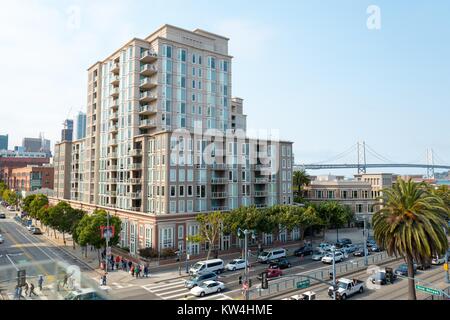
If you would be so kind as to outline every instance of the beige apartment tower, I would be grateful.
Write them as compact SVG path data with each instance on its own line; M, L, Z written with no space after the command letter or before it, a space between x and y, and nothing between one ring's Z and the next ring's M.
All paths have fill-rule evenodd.
M72 205L88 210L103 208L121 217L123 223L121 245L129 248L133 255L140 247L152 247L158 250L169 248L187 250L193 255L202 251L200 245L187 242L185 237L199 232L195 217L199 213L232 210L241 206L255 205L260 208L277 204L293 202L292 185L292 172L293 160L292 143L287 141L272 141L266 137L250 138L246 136L246 117L243 113L243 99L232 97L232 57L228 52L228 38L198 29L191 31L165 24L145 39L134 38L105 59L94 64L88 70L88 88L86 137L72 142L70 173L70 201ZM226 250L236 245L235 239L222 235L220 250Z

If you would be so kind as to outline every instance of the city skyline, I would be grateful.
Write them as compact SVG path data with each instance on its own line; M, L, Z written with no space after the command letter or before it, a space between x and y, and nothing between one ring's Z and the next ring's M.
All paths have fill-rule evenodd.
M311 163L325 160L343 151L358 140L366 140L380 153L399 162L413 162L425 157L426 148L432 148L449 164L450 148L445 138L449 134L444 122L449 112L444 106L450 97L447 89L450 81L447 71L449 47L439 41L446 31L445 10L449 5L442 2L430 8L420 4L377 2L381 12L381 30L370 30L366 26L368 1L353 6L348 2L321 4L288 2L276 7L265 2L256 8L246 5L241 6L238 14L225 12L210 15L199 25L192 22L189 13L202 11L202 2L193 3L183 16L164 11L160 2L145 4L137 2L126 6L118 2L92 4L80 1L55 5L51 2L32 3L24 9L11 2L1 15L8 13L1 22L6 30L11 18L20 15L23 20L21 27L4 36L5 50L0 53L5 60L20 59L20 54L13 58L11 53L25 50L23 42L15 42L26 34L39 40L39 44L28 43L42 60L42 64L22 63L27 69L27 77L37 83L14 101L17 81L1 80L6 104L19 106L0 119L3 134L9 134L10 146L19 145L22 138L44 131L47 139L58 141L62 121L86 110L86 69L113 49L124 44L131 36L145 37L153 30L167 22L188 29L198 27L230 37L230 53L233 57L233 95L243 98L247 113L255 115L248 120L248 128L282 128L281 137L294 141L295 163ZM151 6L163 12L149 23L137 16L135 8ZM49 65L48 61L59 67L51 71L46 79L40 79L41 69ZM406 13L413 18L421 14L421 19L403 29L403 23ZM105 24L99 24L92 13L99 9L105 13ZM31 14L49 19L36 28ZM405 130L410 127L422 128L413 137ZM119 25L118 32L110 33L110 20ZM24 110L31 116L21 120L20 133L17 124ZM265 25L270 17L274 22L270 28ZM72 62L69 66L64 64L67 58ZM33 108L27 101L34 98ZM285 52L280 59L273 56ZM273 113L274 104L280 112ZM284 74L289 68L293 74ZM299 36L302 41L292 41Z

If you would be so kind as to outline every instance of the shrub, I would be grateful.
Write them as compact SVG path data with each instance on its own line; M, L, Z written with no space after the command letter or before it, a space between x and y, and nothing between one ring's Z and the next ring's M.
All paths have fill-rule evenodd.
M170 248L165 248L167 249L163 249L161 253L161 257L166 257L164 258L173 257L177 255L178 254L176 254L174 249Z
M158 251L152 248L143 248L138 250L139 251L139 255L144 258L153 258L158 257Z

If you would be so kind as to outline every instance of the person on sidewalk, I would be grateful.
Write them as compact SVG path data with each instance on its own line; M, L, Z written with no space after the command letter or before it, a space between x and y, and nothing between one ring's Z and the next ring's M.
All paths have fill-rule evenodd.
M144 272L144 275L147 279L148 277L148 270L149 272L148 264L145 264L143 272Z
M18 290L17 294L19 301L22 297L23 298L27 299L22 295L22 287L20 286L18 286Z
M139 277L140 269L140 268L139 264L136 264L135 269L135 273L137 279Z
M127 262L122 256L121 262L122 266L122 270L126 271L127 273L128 269L127 266Z
M64 289L67 285L68 279L68 275L66 274L64 276L63 283L63 287Z
M106 286L107 282L107 278L106 273L102 276L102 286Z
M128 262L128 269L130 269L131 271L133 264L131 260L129 261Z
M135 267L133 267L133 263L132 265L131 263L130 270L132 277L134 277L135 273Z
M119 264L121 260L121 257L119 256L117 256L115 260L116 264L116 269L119 270Z
M43 283L44 279L43 280L43 275L39 275L38 282L38 286L40 291L42 292Z
M28 294L29 289L29 285L28 282L26 282L24 288L25 286L25 296L29 295Z
M39 296L34 292L34 288L35 288L33 283L31 283L30 286L30 291L29 296L30 298L33 293L35 296Z

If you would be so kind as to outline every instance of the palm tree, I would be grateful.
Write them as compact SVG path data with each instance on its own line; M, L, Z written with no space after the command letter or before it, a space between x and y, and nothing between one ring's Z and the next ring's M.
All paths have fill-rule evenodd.
M304 186L308 186L310 184L311 180L310 176L307 174L305 170L301 170L299 171L295 171L293 174L293 187L295 191L296 189L297 195L298 196L302 196L301 192Z
M409 300L416 300L414 272L414 262L424 263L437 254L444 254L448 247L448 241L446 235L446 219L449 209L441 198L431 193L426 184L403 180L399 178L392 188L384 189L378 205L379 209L373 216L373 221L374 236L379 246L386 249L389 255L401 256L405 259L408 269Z

